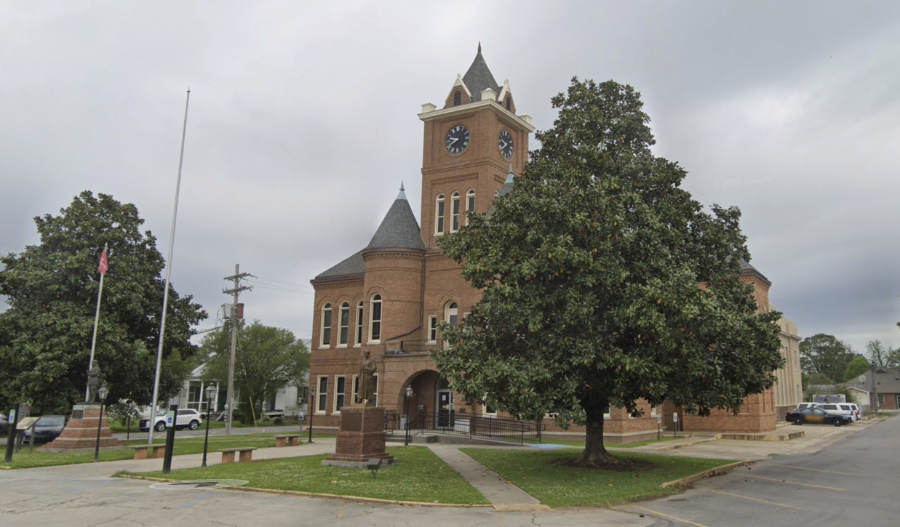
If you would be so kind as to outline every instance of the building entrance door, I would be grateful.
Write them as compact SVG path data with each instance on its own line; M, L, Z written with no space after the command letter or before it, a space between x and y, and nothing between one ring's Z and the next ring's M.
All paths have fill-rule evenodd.
M436 415L438 428L452 428L454 419L453 400L453 391L450 389L439 389L437 392L437 411Z

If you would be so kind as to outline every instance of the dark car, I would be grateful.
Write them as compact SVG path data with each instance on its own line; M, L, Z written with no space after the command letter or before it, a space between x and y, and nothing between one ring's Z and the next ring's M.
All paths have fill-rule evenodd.
M51 441L61 434L66 424L66 417L61 415L49 415L45 416L41 416L35 424L33 428L25 432L25 442L29 441L32 429L35 442L46 442Z
M839 414L830 414L820 407L809 407L792 412L786 413L786 421L794 423L798 425L805 423L812 423L831 424L835 426L847 425L852 423L852 417Z

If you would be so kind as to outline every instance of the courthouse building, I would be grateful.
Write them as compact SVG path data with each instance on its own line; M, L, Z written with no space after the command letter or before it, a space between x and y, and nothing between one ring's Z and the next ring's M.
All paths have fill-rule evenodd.
M393 412L425 415L496 415L496 409L485 407L477 401L467 401L453 390L437 369L430 354L443 345L437 325L442 321L453 325L479 301L482 294L462 278L459 265L440 251L437 240L464 227L467 212L487 213L494 197L526 167L529 135L534 129L529 115L519 114L508 80L498 85L479 49L468 71L452 83L441 108L427 102L418 115L424 126L420 226L402 189L366 247L348 249L355 252L311 280L315 292L310 371L310 393L317 426L338 426L342 407L356 405L357 373L365 351L377 362L376 405ZM731 425L753 431L775 428L775 406L773 389L748 398L749 417L726 415L684 421L685 426L728 429ZM645 406L643 416L634 418L614 407L605 425L608 441L637 439L657 431L657 409ZM768 309L768 280L749 265L742 276L756 287L755 294L761 309ZM555 429L551 419L546 420L547 429Z

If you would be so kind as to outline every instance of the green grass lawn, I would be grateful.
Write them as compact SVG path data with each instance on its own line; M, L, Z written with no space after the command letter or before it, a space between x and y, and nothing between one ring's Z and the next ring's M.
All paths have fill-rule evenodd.
M683 437L676 438L663 436L660 440L655 439L625 443L609 443L604 446L609 449L624 449L635 448L661 442L670 441L674 439L683 439ZM570 446L580 448L584 447L584 440L580 440L562 439L558 440L544 436L543 441L531 440L526 440L525 443L534 444L556 444Z
M12 465L0 461L0 466L7 466L14 469L93 462L93 451L71 453L45 452L36 445L32 453L25 446L18 452L14 453ZM208 452L214 452L220 449L240 447L255 447L259 448L274 447L276 434L272 433L223 436L209 436ZM203 437L180 437L176 432L175 450L174 455L195 454L203 453ZM99 461L110 461L126 459L130 459L134 456L131 448L118 450L100 449ZM128 446L137 446L147 444L145 438L122 442ZM154 438L154 444L165 444L165 434L160 434ZM314 437L328 437L328 435L314 433ZM305 442L306 434L300 438Z
M665 456L627 452L619 452L614 455L619 458L652 463L652 467L630 472L620 472L554 465L556 461L574 458L581 453L575 449L568 449L533 451L466 448L462 451L550 507L575 506L606 506L680 492L673 488L661 488L660 484L733 462L728 460L690 458L677 456Z
M167 475L160 472L143 473L139 475L177 480L222 479L246 480L249 487L395 500L455 504L488 504L487 500L452 469L425 447L411 446L407 447L388 448L388 452L396 458L396 464L382 467L374 480L369 470L320 465L327 455L321 455L258 461L176 470Z
M129 430L124 421L113 419L108 422L112 433L125 433ZM226 423L222 421L214 421L209 423L209 428L212 430L221 429L225 428ZM139 419L132 421L130 428L131 433L138 433ZM244 424L237 421L234 421L232 425L235 428L244 428L253 427L253 424ZM260 422L259 426L276 426L273 422L269 421L264 424ZM201 425L201 429L205 427L206 423L205 422ZM155 432L156 435L161 432Z

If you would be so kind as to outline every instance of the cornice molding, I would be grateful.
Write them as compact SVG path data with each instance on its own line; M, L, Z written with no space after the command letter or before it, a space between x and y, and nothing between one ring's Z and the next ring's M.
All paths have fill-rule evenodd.
M417 114L420 119L425 122L439 118L461 114L471 113L484 108L490 108L497 112L504 118L514 124L530 132L534 132L535 128L531 123L529 117L526 121L526 116L519 116L507 110L497 102L493 100L482 100L467 104L425 112Z

